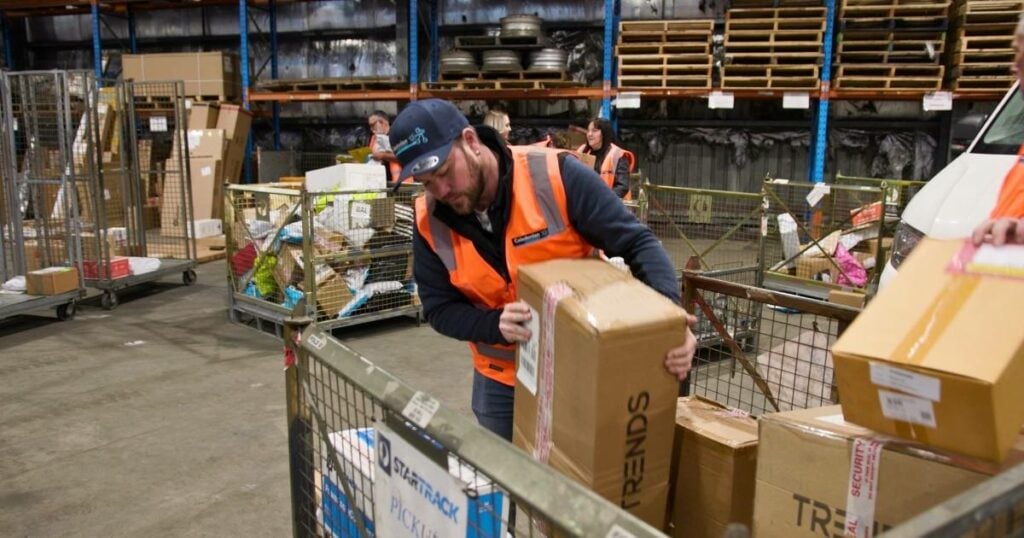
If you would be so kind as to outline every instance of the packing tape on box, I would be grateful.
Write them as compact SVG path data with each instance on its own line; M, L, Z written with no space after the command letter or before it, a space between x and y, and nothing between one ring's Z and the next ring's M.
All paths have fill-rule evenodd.
M850 461L850 469L844 535L859 538L870 538L873 532L875 508L877 499L879 470L884 442L878 439L858 438L853 439Z
M551 448L551 437L553 418L552 414L554 375L554 339L556 310L559 302L573 293L571 287L563 282L558 282L547 287L544 292L541 324L542 336L540 344L540 364L538 369L540 376L540 386L537 399L538 413L535 435L535 443L533 454L534 459L543 463L547 463Z

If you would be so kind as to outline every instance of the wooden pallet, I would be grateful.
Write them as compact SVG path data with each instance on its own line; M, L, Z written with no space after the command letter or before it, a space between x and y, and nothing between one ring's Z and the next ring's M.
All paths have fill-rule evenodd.
M897 0L843 0L839 10L839 18L885 18L908 17L921 17L944 18L948 15L950 1L925 1L909 3Z
M221 235L211 237L196 239L197 263L205 263L225 258L226 257L225 240L225 235Z
M616 54L620 55L651 54L707 54L711 52L710 45L710 38L706 41L702 42L648 43L620 43L616 48Z
M331 91L397 89L408 88L408 81L397 77L346 77L341 78L292 79L260 81L257 86L260 90L280 92L295 91Z
M820 65L823 57L822 53L820 52L791 52L782 54L774 52L741 52L739 53L727 52L726 57L726 63L732 65L779 65L796 64L807 65L809 64Z
M792 7L820 7L822 4L821 0L730 0L728 4L730 9L737 8L769 8Z
M1003 51L1014 50L1013 42L1014 38L1011 36L983 36L971 37L961 36L957 41L954 52L996 50Z
M564 71L540 71L522 70L520 71L512 71L490 72L485 71L455 72L441 73L438 78L443 82L473 80L544 80L561 81L570 80L569 74Z
M704 30L659 30L641 31L637 30L635 31L624 32L619 34L619 44L636 43L705 43L711 40L712 32Z
M662 76L650 75L639 75L619 76L618 81L618 89L649 89L653 88L670 89L710 89L712 79L711 70L709 66L703 74L679 75L666 75Z
M941 88L945 68L939 65L891 64L863 65L839 64L836 69L836 89L843 89L910 90L937 90Z
M768 41L730 41L725 44L725 52L732 54L767 53L780 55L799 54L809 53L814 54L820 54L822 49L822 45L820 41L782 41L776 42L769 39Z
M1011 63L1001 62L985 63L962 64L955 67L951 70L951 75L955 78L977 78L998 77L1013 76L1010 67Z
M722 69L721 85L722 89L778 89L811 90L818 89L820 82L818 78L818 67L814 65L803 66L785 65L763 66L741 65L724 65Z
M653 65L625 66L619 68L619 77L640 76L657 76L661 77L672 76L681 76L698 75L705 76L710 72L711 64L710 59L704 65L671 65L657 66Z
M945 44L944 40L904 40L900 41L886 40L847 40L842 34L836 48L836 57L840 63L938 63L941 59Z
M862 30L890 30L926 32L945 31L949 25L948 17L922 16L901 16L899 17L883 17L841 18L839 22L839 29L844 32Z
M583 87L580 83L570 80L464 80L460 81L451 81L424 83L427 90L510 90L551 89L573 87Z
M822 32L825 30L826 22L823 17L815 17L811 18L737 19L727 21L725 29L727 35L737 31L747 31L774 32L783 30L814 31Z
M954 80L953 85L953 89L963 91L983 91L1004 92L1012 86L1016 80L1016 76L991 76L989 77L961 77Z
M455 36L455 48L463 50L483 50L499 48L502 49L535 49L545 47L545 41L543 37L539 36L511 36L507 37L497 36Z
M624 21L620 22L619 33L632 33L637 32L641 33L652 32L685 32L712 33L714 26L714 19L679 19L677 20L656 20L634 21Z
M1001 63L1007 66L1011 65L1017 53L1012 49L991 49L987 50L979 50L961 51L951 56L951 65L959 65L985 63Z

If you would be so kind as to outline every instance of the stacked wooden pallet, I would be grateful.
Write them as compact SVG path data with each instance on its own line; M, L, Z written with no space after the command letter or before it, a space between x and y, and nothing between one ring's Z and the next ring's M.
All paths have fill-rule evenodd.
M949 61L954 89L972 91L1001 91L1011 87L1015 79L1010 69L1015 53L1013 44L1016 22L1024 9L1024 0L959 0L954 7L953 28Z
M618 66L618 87L628 89L665 88L683 88L692 89L711 88L711 38L715 21L707 19L692 20L628 21L620 22L619 41L617 46Z
M426 89L443 90L491 90L514 89L548 89L579 86L579 84L569 78L568 74L563 71L526 71L505 71L497 72L473 71L450 73L442 73L438 82L425 83Z
M822 58L822 45L826 22L826 9L822 7L775 7L771 8L734 8L727 12L724 43L726 55L726 61L721 74L721 87L725 89L775 89L814 90L819 87L819 68Z
M835 88L842 89L879 90L937 90L941 87L945 69L940 63L945 45L949 0L841 0L838 19L839 33L836 48L836 65Z

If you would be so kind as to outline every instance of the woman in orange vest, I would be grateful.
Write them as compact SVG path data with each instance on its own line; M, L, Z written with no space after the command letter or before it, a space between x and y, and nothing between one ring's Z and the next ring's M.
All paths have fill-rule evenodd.
M587 257L595 247L625 259L637 277L662 294L678 302L679 292L674 269L657 237L635 219L589 168L563 150L507 145L494 129L484 126L472 128L454 105L440 99L413 101L397 116L389 138L402 170L400 178L415 176L427 192L416 200L413 246L414 276L426 319L440 334L469 342L475 368L471 408L482 426L511 441L516 344L528 341L531 335L526 323L532 318L528 304L516 299L516 277L519 265L553 259ZM688 328L683 346L667 351L664 366L681 381L688 375L697 342Z
M635 155L613 143L614 136L610 122L601 118L595 118L590 123L586 132L587 143L578 148L578 152L596 156L594 171L598 173L604 181L619 197L628 200L632 198L629 189L629 175L635 168Z
M384 143L390 131L390 122L387 114L380 110L376 110L368 117L368 123L371 133L371 137L369 144L372 151L372 158L376 161L385 165L387 176L387 184L394 185L401 171L401 166L399 166L394 154L390 149L389 145Z
M972 240L977 245L987 241L997 245L1012 243L1024 244L1024 144L1018 152L1018 160L1007 174L997 199L996 205L991 212L989 218L978 226L972 234ZM1024 16L1018 22L1015 32L1014 44L1016 52L1011 69L1016 75L1019 85L1018 91L1024 91Z

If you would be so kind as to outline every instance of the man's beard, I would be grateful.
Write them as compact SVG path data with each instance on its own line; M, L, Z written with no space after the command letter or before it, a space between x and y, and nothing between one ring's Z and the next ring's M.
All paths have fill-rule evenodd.
M451 201L443 201L448 205L459 215L468 215L472 213L476 207L481 197L485 181L484 180L482 168L478 161L471 159L468 153L462 145L459 145L459 150L463 152L464 157L471 181L469 186L466 190L462 192Z

